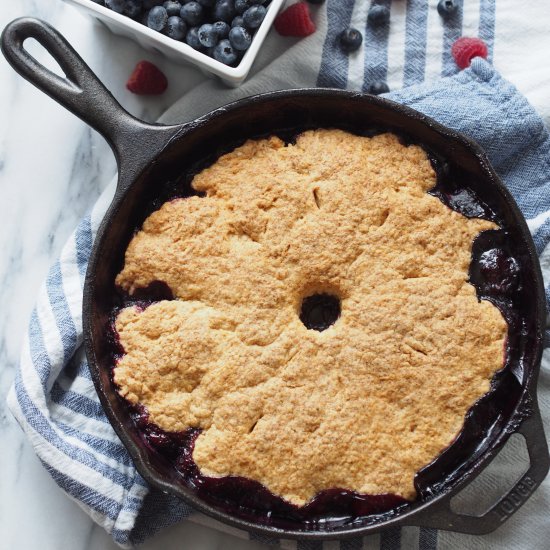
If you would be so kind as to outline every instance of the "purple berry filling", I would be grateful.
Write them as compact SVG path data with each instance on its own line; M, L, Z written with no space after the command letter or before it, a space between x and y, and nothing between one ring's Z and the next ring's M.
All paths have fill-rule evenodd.
M133 406L128 403L128 408L145 444L152 450L162 455L173 464L186 484L193 487L200 496L216 505L229 510L236 506L243 513L267 523L273 518L311 523L323 520L329 516L357 517L380 514L407 504L405 499L392 494L376 495L362 495L352 491L336 488L320 492L310 503L303 507L293 505L270 492L257 481L237 476L214 478L202 475L192 457L195 442L200 433L197 428L178 433L168 433L148 421L147 409L142 405Z

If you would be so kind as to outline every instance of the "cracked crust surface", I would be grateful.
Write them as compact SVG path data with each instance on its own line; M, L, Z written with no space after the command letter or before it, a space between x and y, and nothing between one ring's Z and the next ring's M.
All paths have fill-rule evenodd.
M121 395L148 408L151 421L168 431L201 428L192 456L205 476L239 475L259 481L272 492L300 506L323 490L338 487L369 494L393 493L412 500L415 496L414 475L451 443L461 429L466 411L488 390L491 376L503 366L503 349L507 326L499 311L487 301L478 302L474 287L467 282L472 242L479 232L497 227L491 222L463 217L426 192L435 185L435 174L424 151L419 146L404 146L390 133L366 139L336 129L303 132L291 146L274 137L245 143L197 175L191 185L206 196L172 200L149 216L126 250L125 265L115 282L130 293L155 281L164 281L176 299L157 302L142 310L132 307L120 311L115 323L124 352L113 373ZM301 300L314 292L328 292L341 298L341 317L323 333L307 329L299 319Z

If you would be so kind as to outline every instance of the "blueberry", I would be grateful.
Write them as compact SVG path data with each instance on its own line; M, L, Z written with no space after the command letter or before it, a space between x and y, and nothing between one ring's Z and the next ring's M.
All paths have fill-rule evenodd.
M199 27L198 32L198 38L201 45L208 48L212 47L216 45L218 41L218 36L216 31L213 25L207 23Z
M198 35L198 27L193 27L188 30L188 31L185 39L186 43L194 49L198 50L202 50L202 46L199 40Z
M93 2L98 4L102 6L106 5L105 4L104 0L92 0Z
M250 29L254 29L258 28L261 24L265 16L267 11L265 7L260 5L254 5L244 12L243 15L244 22L246 27Z
M220 39L227 38L229 34L230 28L230 27L227 22L220 21L216 21L216 22L212 24L216 31L219 40Z
M339 36L339 43L342 50L346 52L352 52L357 50L361 46L363 39L361 32L359 30L350 27L344 30Z
M152 424L149 424L144 431L145 432L147 441L154 447L161 450L166 453L167 452L174 452L176 451L174 443L170 436L165 432L158 427Z
M236 26L231 29L229 33L229 40L232 46L237 50L243 51L248 49L252 41L252 37L248 31L244 27Z
M126 0L105 0L105 7L106 7L117 13L118 13L122 14L124 11L126 2L124 1Z
M138 405L133 406L132 417L135 422L139 428L145 428L149 422L149 414L145 406L141 404L136 404Z
M216 60L227 65L232 65L237 59L237 54L228 39L225 39L220 41L214 49L213 56Z
M235 9L237 13L242 15L251 5L253 3L249 0L235 0Z
M186 37L187 27L184 21L178 16L170 16L167 21L166 27L164 33L171 38L176 40L181 41Z
M215 2L215 0L197 0L203 7L210 8L214 6Z
M449 18L457 12L459 5L459 0L440 0L437 6L437 9L440 16L444 18Z
M202 22L203 18L203 8L197 1L193 1L183 5L181 9L180 15L183 20L190 25L194 26L198 25Z
M178 16L180 15L181 7L182 7L180 2L175 0L168 0L163 3L163 6L166 10L169 17L172 16Z
M368 93L375 95L377 95L389 92L389 88L385 81L378 80L373 82L372 82L368 88Z
M370 25L375 26L380 26L384 25L388 23L390 19L390 11L388 7L383 5L378 5L376 4L371 6L368 12L367 20Z
M244 26L244 20L242 16L237 16L232 20L231 25L231 27L240 26Z
M226 22L230 21L235 17L236 13L233 0L217 0L214 8L213 13L214 19L219 20Z
M126 0L124 14L125 15L133 19L138 19L142 12L142 4L141 0Z
M481 285L484 291L490 293L504 293L512 291L518 286L520 271L519 265L515 258L511 257L502 250L497 248L484 251L479 258L479 267L482 278Z
M162 31L166 25L168 17L167 13L165 8L161 6L154 6L149 12L147 19L147 26L152 29L158 31Z

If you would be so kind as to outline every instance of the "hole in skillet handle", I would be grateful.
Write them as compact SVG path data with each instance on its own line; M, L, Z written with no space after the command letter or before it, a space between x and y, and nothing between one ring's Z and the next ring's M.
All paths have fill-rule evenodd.
M526 391L523 402L516 412L516 422L520 423L519 427L511 425L510 430L515 430L524 438L529 457L529 465L526 471L514 485L484 513L477 515L462 513L462 508L453 506L453 498L460 498L460 492L453 491L451 495L444 495L438 499L439 501L425 512L421 511L415 518L415 525L470 534L479 535L493 532L522 506L542 482L546 476L550 467L550 460L541 417L538 405ZM458 488L462 488L485 470L474 466L473 470L464 474L465 481L460 484ZM491 452L491 461L496 457L508 439L506 436Z
M62 68L58 60L53 57L49 51L45 49L35 38L32 37L25 40L23 46L25 52L29 54L38 64L43 65L45 69L61 79L67 79L67 75Z
M478 517L487 513L504 492L509 492L527 472L529 461L529 457L524 436L514 433L506 442L501 451L483 472L471 483L450 500L450 507L453 513Z

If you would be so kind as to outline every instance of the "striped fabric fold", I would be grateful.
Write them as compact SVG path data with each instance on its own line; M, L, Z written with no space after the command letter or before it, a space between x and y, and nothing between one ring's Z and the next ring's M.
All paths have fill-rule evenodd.
M423 0L407 0L406 9L405 49L404 72L403 84L405 87L424 82L426 57L428 14L429 7L428 3Z
M376 82L386 82L388 73L388 42L391 23L391 15L390 18L390 25L377 25L369 22L367 12L367 21L363 29L365 42L369 46L365 49L364 64L364 71L362 91L368 92L370 85ZM392 3L391 0L379 0L376 4L390 9Z
M459 73L450 54L450 44L466 30L485 39L492 59L495 48L496 9L494 0L465 1L455 16L444 22L437 12L435 0L379 0L391 9L390 27L373 28L367 24L369 1L329 0L316 13L323 31L296 44L254 77L264 87L256 92L270 90L269 71L279 71L286 65L299 66L303 80L289 83L289 87L305 86L314 81L320 86L366 90L374 80L387 81L393 90L388 97L416 109L475 139L485 150L528 221L543 268L546 291L550 299L550 137L542 121L522 95L486 62L477 58L467 70ZM422 550L474 547L464 538L445 543L446 535L433 529L408 527L388 530L369 537L323 543L276 540L224 526L195 512L186 503L149 487L137 472L129 456L105 417L93 387L82 346L82 294L86 268L97 229L114 191L114 182L71 236L40 289L21 354L20 366L8 398L9 406L49 474L64 491L122 547L130 547L147 539L160 529L186 518L236 535L291 549L339 550L417 548ZM338 48L338 34L351 24L364 33L364 48L348 56ZM493 546L478 539L474 548L517 547L506 539ZM548 419L550 404L546 395L543 415ZM547 483L541 490L549 499L550 489ZM219 87L212 86L211 95L220 94ZM182 114L187 102L182 100Z
M338 47L338 38L342 29L351 26L352 15L355 4L355 0L342 0L338 2L327 2L326 14L327 20L327 29L322 51L321 64L317 80L317 86L322 87L330 87L343 89L347 87L347 80L349 61L349 56Z

